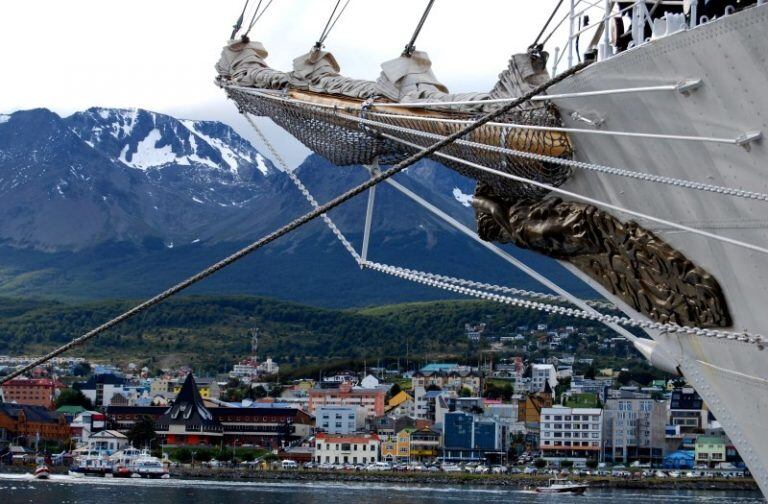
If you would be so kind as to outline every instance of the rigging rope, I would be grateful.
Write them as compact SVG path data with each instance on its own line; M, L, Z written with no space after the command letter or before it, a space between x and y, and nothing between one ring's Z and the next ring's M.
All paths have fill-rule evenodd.
M415 50L415 43L431 10L433 6L435 0L429 0L429 1L415 30L410 40L406 45L403 53L401 54L404 56L410 57Z
M261 18L267 10L272 4L273 0L269 0L260 13L259 10L263 0L259 0L259 2L252 16L252 18L248 28L242 37L247 37L251 30L254 26Z
M398 277L430 286L483 299L507 304L524 308L528 308L555 314L597 321L606 324L610 323L630 327L635 327L665 333L678 333L732 340L751 344L764 345L764 336L754 334L705 329L666 323L654 322L592 312L510 297L456 285L410 273L403 269L366 261L363 266Z
M616 168L608 166L513 149L465 140L457 140L455 144L502 154L575 168L650 182L730 196L759 201L768 202L768 194L681 179L648 173ZM445 136L408 128L343 114L339 115L344 118L357 120L362 124L378 127L400 133L437 140Z
M573 74L585 68L590 63L584 63L575 66L556 76L527 93L518 100L485 115L442 140L426 148L419 147L419 151L386 170L379 173L353 188L234 253L121 314L22 367L0 378L0 385L40 365L77 346L81 345L94 337L152 307L210 276L272 242L310 222L383 181L402 171L422 159L434 154L439 150L488 123L500 117Z
M429 278L464 286L481 288L487 290L561 303L571 303L565 297L556 295L485 283L410 269L404 269L407 273L417 274ZM313 207L317 208L319 204L300 179L288 166L284 159L248 113L243 113L246 119L264 144L302 194ZM363 267L364 262L359 254L329 216L323 213L322 217L325 223L359 265ZM615 310L616 306L612 303L597 301L583 301L589 306L599 308Z
M233 30L229 40L233 40L240 29L242 25L247 8L250 0L246 0L244 6L240 15L233 26Z
M557 4L551 13L548 19L540 31L533 43L529 46L529 50L531 49L535 49L539 51L543 50L544 42L539 46L539 41L563 3L563 0L559 0Z
M347 0L339 13L334 20L334 16L342 0L337 0L336 4L322 32L320 37L316 43L314 47L318 50L322 49L325 41L333 28L346 9L350 2L350 0Z
M729 244L768 255L768 249L749 243L719 235L664 219L599 200L528 178L497 170L453 156L438 152L433 155L488 173L501 177L528 184L556 193L586 202L593 205L606 208L659 224L695 234ZM383 134L382 136L413 148L420 149L420 145L409 142L393 135Z

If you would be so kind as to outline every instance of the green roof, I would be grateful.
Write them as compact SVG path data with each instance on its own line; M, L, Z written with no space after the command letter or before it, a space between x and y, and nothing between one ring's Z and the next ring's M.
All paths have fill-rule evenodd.
M55 410L59 413L76 415L87 410L83 407L78 405L64 405Z
M702 444L721 445L719 444L725 445L725 439L719 436L698 436L696 440L696 444Z

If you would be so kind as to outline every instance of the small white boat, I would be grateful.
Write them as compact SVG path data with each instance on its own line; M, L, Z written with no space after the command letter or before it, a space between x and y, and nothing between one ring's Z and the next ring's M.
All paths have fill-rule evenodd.
M588 486L587 484L577 483L564 479L550 479L547 486L536 487L536 492L541 493L559 493L582 494L587 490Z

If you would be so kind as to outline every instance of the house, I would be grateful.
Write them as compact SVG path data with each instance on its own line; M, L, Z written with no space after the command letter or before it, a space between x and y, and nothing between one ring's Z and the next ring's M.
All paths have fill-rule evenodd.
M697 437L695 444L695 458L696 464L707 465L714 468L715 465L726 461L726 442L724 438L719 436L707 436L701 435Z
M17 378L4 383L2 386L2 392L5 401L20 404L40 406L50 409L54 408L55 400L59 392L65 386L56 380L41 378L37 379Z
M542 408L540 427L540 448L545 459L576 459L599 458L602 444L603 410L598 408L570 408L556 407Z
M53 412L43 406L8 403L0 403L0 440L12 442L15 438L24 437L28 440L35 439L38 435L41 439L63 441L69 439L70 430L63 414Z
M88 448L91 450L95 450L107 455L111 455L129 446L128 438L121 432L114 430L104 430L90 435L88 442Z
M319 433L315 439L314 461L318 463L345 464L368 464L380 461L380 447L381 441L378 435L372 434L349 436Z
M99 412L93 411L83 411L76 416L69 424L71 439L79 443L86 443L89 439L92 433L105 429L105 415Z
M413 397L404 391L401 391L396 394L387 402L386 413L401 416L415 416L415 402Z

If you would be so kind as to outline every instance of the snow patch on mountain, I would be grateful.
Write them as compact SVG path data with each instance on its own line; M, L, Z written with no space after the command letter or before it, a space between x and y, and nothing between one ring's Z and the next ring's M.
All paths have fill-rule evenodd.
M11 116L7 114L0 114L0 124L8 122L10 120Z
M128 161L121 151L121 161L134 168L145 170L149 168L159 166L176 161L177 157L174 153L172 148L169 144L158 148L156 144L162 140L162 136L159 130L155 128L141 141L137 145L136 152L132 154L131 159Z
M255 161L249 156L242 153L236 153L231 147L221 140L204 134L196 126L195 121L187 120L181 120L182 124L194 134L198 136L215 149L219 151L224 161L228 166L230 171L237 175L240 164L238 160L244 158L251 163Z
M458 187L455 187L452 192L454 198L461 204L465 207L470 207L473 197L474 196L463 193Z

